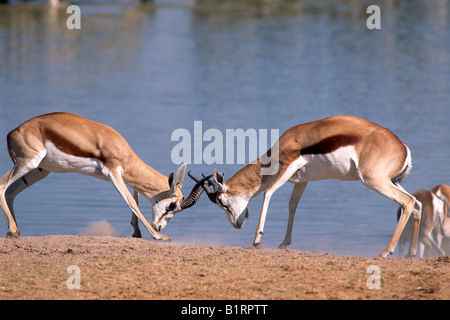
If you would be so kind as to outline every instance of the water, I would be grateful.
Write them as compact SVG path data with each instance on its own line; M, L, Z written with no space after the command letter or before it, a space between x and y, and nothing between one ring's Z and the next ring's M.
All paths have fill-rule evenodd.
M39 114L55 111L69 111L112 126L122 134L141 158L157 170L167 175L179 167L171 162L171 150L177 143L170 140L172 132L178 128L186 128L192 132L195 120L203 120L203 129L216 128L224 133L227 128L279 129L281 134L291 126L337 114L351 114L364 117L391 129L411 148L414 169L403 185L411 192L450 182L450 134L449 130L450 110L450 5L449 1L418 1L380 2L382 30L367 30L365 11L372 1L248 1L232 0L210 1L156 0L154 4L141 4L136 1L82 1L72 2L80 6L82 14L81 30L67 30L65 9L48 9L37 3L0 5L0 137L0 175L13 167L6 150L6 134L24 121ZM396 225L396 205L357 182L321 181L309 184L299 205L295 222L291 248L310 251L375 257L385 248ZM16 200L16 214L22 235L78 234L95 221L107 220L120 236L131 236L130 211L110 183L75 174L51 174L48 178L23 192ZM224 213L203 196L194 207L175 216L164 232L178 242L228 245L246 247L252 243L262 201L261 194L249 204L250 217L242 230L236 230L230 226ZM263 242L268 248L275 248L283 240L288 216L287 205L293 185L285 185L275 193L270 204ZM209 165L203 164L187 165L195 174L208 173L218 167L228 178L243 165ZM141 201L141 207L146 217L151 218L149 201ZM186 177L184 189L189 192L194 183ZM0 233L8 231L6 221L1 218Z

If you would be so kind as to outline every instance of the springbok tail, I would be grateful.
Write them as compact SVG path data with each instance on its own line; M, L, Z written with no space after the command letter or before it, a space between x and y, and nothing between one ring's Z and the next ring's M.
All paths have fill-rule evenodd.
M404 165L403 166L399 173L391 179L392 183L393 183L396 185L400 184L407 175L408 175L412 168L411 153L409 148L405 145L407 152L407 154Z

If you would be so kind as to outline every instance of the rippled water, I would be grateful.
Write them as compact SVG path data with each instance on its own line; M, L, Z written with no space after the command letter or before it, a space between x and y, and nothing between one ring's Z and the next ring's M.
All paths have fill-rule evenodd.
M193 133L194 120L202 120L203 130L214 127L224 133L226 129L280 129L280 134L291 126L336 114L351 114L364 117L391 129L411 148L414 169L403 185L412 192L442 183L450 183L450 136L449 132L450 108L450 1L380 1L382 30L368 30L366 25L368 1L207 1L157 0L152 4L141 4L136 1L84 1L72 2L81 8L81 30L67 30L65 9L51 9L34 2L0 6L0 137L0 170L2 175L12 167L6 148L6 134L31 116L54 111L69 111L112 126L122 134L141 158L157 170L167 175L179 167L171 162L171 150L177 143L170 140L173 130L184 128ZM376 255L386 247L396 225L396 205L357 182L321 181L309 184L299 205L294 228L292 249L367 256ZM75 174L51 174L48 178L22 193L16 200L16 214L22 235L78 234L93 221L107 220L121 236L131 236L130 211L110 183ZM242 230L233 230L222 211L203 197L194 207L175 216L164 232L179 242L248 246L252 242L262 202L261 194L249 204L250 217ZM268 248L276 247L283 239L288 216L287 205L293 185L285 185L271 199L263 242ZM218 168L229 178L242 164L203 164L187 165L197 175ZM150 219L150 203L141 201L143 212ZM189 191L193 184L188 177L185 181L185 193ZM0 224L0 233L8 231L4 220Z

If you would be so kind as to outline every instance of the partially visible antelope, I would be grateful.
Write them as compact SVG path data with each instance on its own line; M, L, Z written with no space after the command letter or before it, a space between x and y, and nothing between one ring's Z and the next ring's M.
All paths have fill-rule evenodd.
M443 219L441 223L442 241L441 247L444 251L447 256L450 256L450 207L449 203L450 199L450 186L445 184L440 184L442 185L438 185L430 190L445 202L444 210Z
M403 209L401 217L387 248L381 254L382 258L392 254L411 213L414 221L413 230L413 238L409 247L408 256L415 256L422 204L400 186L400 180L407 175L411 167L410 150L400 139L389 130L367 120L358 117L341 115L295 126L287 130L277 141L279 169L275 174L269 175L262 174L265 161L261 161L262 157L242 168L226 181L219 171L215 170L214 181L210 182L214 187L214 192L205 185L210 200L225 211L230 222L236 228L242 228L248 213L247 206L250 200L263 191L265 191L259 222L253 244L259 246L264 229L264 225L270 200L275 191L287 182L294 183L294 188L289 203L289 216L286 235L279 248L284 248L291 243L292 229L296 208L308 182L322 179L359 180L366 186L401 205ZM274 159L271 148L263 157Z
M446 203L433 192L429 190L421 190L414 193L413 196L422 203L422 211L418 239L418 255L420 258L427 257L435 258L446 254L441 247L442 239L445 233L444 230L445 220L447 220L447 227L450 227L450 219L445 219L447 208ZM399 256L403 256L403 249L406 241L411 241L412 226L409 220L399 240ZM400 207L397 213L397 218L400 219L402 209Z
M77 115L68 113L50 113L33 118L25 122L7 135L7 143L9 154L14 163L14 167L0 179L0 204L9 226L7 237L16 237L20 235L15 216L13 206L15 197L21 192L38 181L43 179L51 172L76 172L111 182L133 212L131 223L134 229L133 236L142 237L138 224L138 218L155 240L171 240L168 236L160 234L151 226L140 211L137 202L140 193L152 203L153 224L167 223L174 214L193 205L199 197L202 191L201 184L196 184L187 199L183 198L182 187L186 165L181 165L175 177L173 173L166 177L143 162L135 153L124 138L116 131L110 127L100 123L89 120ZM126 183L134 190L134 198L128 190Z

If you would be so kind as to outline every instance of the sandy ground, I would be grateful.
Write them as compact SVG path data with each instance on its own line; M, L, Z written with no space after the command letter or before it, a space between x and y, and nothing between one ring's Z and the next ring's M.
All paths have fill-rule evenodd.
M23 237L19 239L0 239L0 299L177 299L325 299L450 299L450 261L447 256L438 259L368 258L323 254L290 250L257 249L166 243L130 238L75 236L47 236L43 237Z

